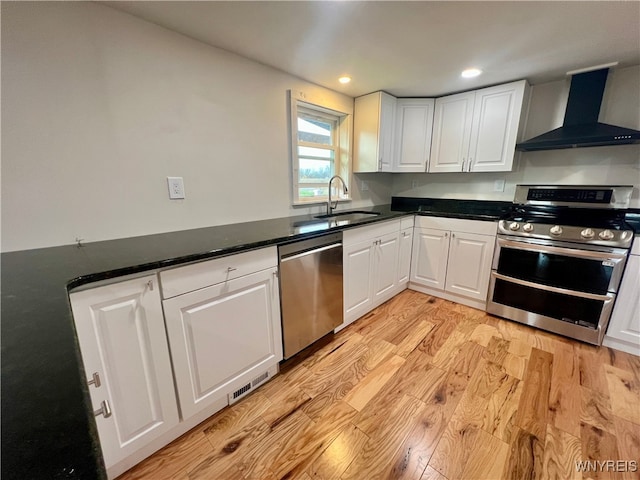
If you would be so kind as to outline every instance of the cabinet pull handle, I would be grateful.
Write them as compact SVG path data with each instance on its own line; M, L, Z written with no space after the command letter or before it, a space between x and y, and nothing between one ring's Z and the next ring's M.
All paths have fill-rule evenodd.
M464 157L462 160L462 167L461 172L464 172L465 170L465 163L466 159Z
M102 414L104 418L109 418L112 414L110 406L108 400L103 400L101 403L101 407L100 409L93 412L96 417Z
M451 235L452 238L455 238L455 234L453 232Z
M379 159L378 170L381 171L382 167L382 158Z
M470 156L468 166L468 170L466 171L470 172L471 171L472 161L473 160Z
M150 291L153 291L154 289L154 282L151 280L150 279L147 283L147 285Z
M228 267L227 270L228 273L232 272L237 270L237 268L232 267Z
M97 388L101 386L101 383L99 375L97 372L94 372L92 376L92 380L87 381L87 385L93 385Z

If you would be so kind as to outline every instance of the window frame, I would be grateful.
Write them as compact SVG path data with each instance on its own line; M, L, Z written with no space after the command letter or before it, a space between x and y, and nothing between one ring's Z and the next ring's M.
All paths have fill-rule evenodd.
M310 187L326 187L328 183L299 183L300 157L298 153L298 146L329 149L334 150L333 167L333 175L340 175L345 181L348 188L350 184L351 162L351 131L352 113L343 111L334 108L330 108L322 104L323 102L310 98L302 92L294 92L289 90L290 110L290 137L291 143L290 147L291 169L291 201L293 206L302 206L327 203L328 195L309 197L300 197L299 188ZM304 112L312 118L317 115L317 119L335 121L334 139L332 147L298 140L298 120L299 112ZM351 201L350 188L348 195L342 195L342 189L341 185L336 184L337 190L340 194L338 201Z

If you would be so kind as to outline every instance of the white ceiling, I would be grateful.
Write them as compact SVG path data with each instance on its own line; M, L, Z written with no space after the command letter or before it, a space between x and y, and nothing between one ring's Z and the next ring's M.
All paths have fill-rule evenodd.
M242 1L134 1L100 2L209 44L271 66L317 84L354 96L380 90L399 96L435 96L525 78L534 84L563 79L567 71L617 61L620 67L640 64L640 1L464 2L397 1L393 2L353 1L246 2ZM485 73L476 79L468 80L460 78L460 71L469 66L481 67ZM343 87L336 80L342 73L353 76L352 84Z

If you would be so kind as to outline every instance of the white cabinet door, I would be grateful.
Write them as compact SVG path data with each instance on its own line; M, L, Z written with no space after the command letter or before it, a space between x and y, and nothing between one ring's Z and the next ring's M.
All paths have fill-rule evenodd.
M374 246L372 241L367 240L352 245L344 246L343 252L344 288L344 304L345 312L344 316L345 324L347 324L358 318L370 309L373 302L372 292L373 272L373 260Z
M469 171L479 172L506 171L512 170L513 161L525 88L525 80L504 85L500 85L476 91L476 96L473 117L470 148L468 157Z
M640 355L640 256L630 255L624 273L623 280L620 287L611 319L605 337L605 344L614 348L623 349L623 350L636 355ZM625 343L622 344L616 342L610 343L611 338Z
M397 282L399 286L405 286L409 281L411 265L411 258L413 238L413 227L402 230L399 239L399 247L398 276L398 280Z
M405 98L397 100L396 115L396 129L395 133L396 149L393 165L393 172L426 172L429 160L433 125L434 105L434 99L418 98L413 99Z
M374 241L373 257L374 263L373 288L373 301L375 305L380 304L392 297L396 293L399 244L399 237L397 232L385 235Z
M136 279L70 294L70 298L84 366L88 383L95 373L101 384L93 383L88 386L94 411L104 408L103 413L95 416L105 463L108 469L176 426L179 421L177 405L157 279L155 274Z
M394 143L394 132L396 108L396 98L384 92L380 92L380 115L379 138L379 149L380 155L378 171L385 172L391 172L393 167Z
M355 99L354 118L354 144L353 167L354 173L388 171L392 170L393 141L395 118L396 98L384 92L375 92Z
M510 83L436 99L431 157L429 172L487 172L512 170L516 142L522 134L523 118L526 114L528 86L525 80Z
M468 92L435 99L435 105L431 158L429 165L429 172L462 172L467 164L467 160L473 115L475 92Z
M411 271L411 281L429 287L440 289L444 289L447 269L447 261L449 249L449 232L433 229L416 228L414 234L413 249Z
M450 241L445 290L449 292L476 299L485 302L489 282L494 241L494 237L469 233L452 232Z
M165 300L164 304L167 328L182 416L186 419L206 409L215 411L226 405L227 395L251 380L251 375L258 377L282 358L278 284L275 280L277 269L272 268Z

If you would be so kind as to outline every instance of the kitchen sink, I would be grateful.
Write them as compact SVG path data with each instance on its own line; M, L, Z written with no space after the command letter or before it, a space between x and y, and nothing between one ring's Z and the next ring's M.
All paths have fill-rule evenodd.
M380 215L380 212L364 211L343 211L339 212L335 212L331 214L327 214L315 216L314 218L323 219L332 219L344 221L356 221L365 219Z

